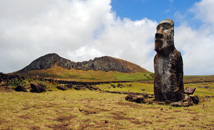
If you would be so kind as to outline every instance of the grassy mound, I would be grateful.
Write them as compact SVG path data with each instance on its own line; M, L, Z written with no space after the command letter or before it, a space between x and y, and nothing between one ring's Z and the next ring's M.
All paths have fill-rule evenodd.
M147 72L129 73L123 73L115 71L111 71L107 72L103 71L99 71L87 70L89 71L77 70L74 69L68 70L58 66L55 66L50 69L40 70L33 70L21 75L33 76L46 77L53 78L57 78L73 80L86 80L91 81L89 80L96 81L136 81L145 80L149 80L153 79L153 75L151 72Z

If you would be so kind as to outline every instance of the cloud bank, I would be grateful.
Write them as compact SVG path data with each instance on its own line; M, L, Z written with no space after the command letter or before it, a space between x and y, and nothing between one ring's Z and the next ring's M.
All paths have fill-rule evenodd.
M32 61L42 55L54 52L64 57L74 61L80 61L92 59L96 57L107 55L124 59L135 63L153 72L153 58L155 54L154 49L154 37L157 21L145 18L135 21L133 21L127 18L120 18L111 9L111 0L52 0L38 1L34 0L30 1L26 0L4 0L0 2L0 58L1 62L0 67L0 71L5 72L11 72L16 71L26 66ZM182 51L184 63L184 70L185 74L214 74L214 69L210 66L214 66L214 62L212 61L214 53L211 49L214 47L212 41L214 41L214 32L213 25L214 21L212 16L213 8L214 3L210 0L203 0L200 2L195 4L193 8L191 9L194 14L194 18L203 22L203 25L198 29L194 29L186 23L175 28L175 44L178 50ZM209 5L209 10L206 6Z
M212 0L202 0L202 1L195 3L193 7L190 10L194 15L193 19L196 19L203 23L201 25L198 29L191 28L191 23L189 23L185 22L185 23L176 28L175 37L176 44L179 50L182 51L184 63L184 70L185 74L193 74L197 75L200 74L204 74L213 75L214 73L214 62L213 58L214 54L213 47L214 49L214 19L212 15L214 11L214 1Z

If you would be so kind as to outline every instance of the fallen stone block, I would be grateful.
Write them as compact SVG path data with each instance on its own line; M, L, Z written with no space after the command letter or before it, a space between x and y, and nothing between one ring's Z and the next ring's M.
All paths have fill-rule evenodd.
M27 92L27 90L24 86L18 85L15 89L15 91L20 92Z
M44 85L42 84L34 83L30 83L31 88L30 92L41 93L42 92L46 92L46 89Z

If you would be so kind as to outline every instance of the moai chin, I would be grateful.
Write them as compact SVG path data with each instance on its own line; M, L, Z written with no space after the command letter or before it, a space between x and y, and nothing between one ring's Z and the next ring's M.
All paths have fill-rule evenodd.
M183 99L184 97L183 90L184 92L183 79L183 64L182 57L179 51L175 48L174 43L174 24L173 20L169 19L167 19L160 22L157 27L157 32L155 35L155 51L158 53L155 55L154 62L154 69L155 73L154 84L154 88L155 100L160 101L164 101L168 100L173 101L179 101Z

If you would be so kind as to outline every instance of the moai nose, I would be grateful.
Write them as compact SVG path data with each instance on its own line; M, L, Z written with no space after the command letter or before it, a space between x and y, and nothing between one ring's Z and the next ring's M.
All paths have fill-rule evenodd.
M158 41L159 38L159 40L163 38L163 30L164 30L162 26L159 28L159 31L158 29L156 35L155 33L155 37Z

